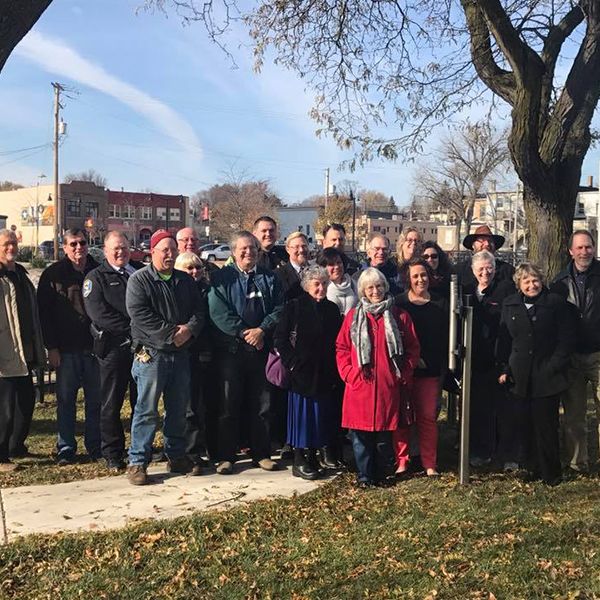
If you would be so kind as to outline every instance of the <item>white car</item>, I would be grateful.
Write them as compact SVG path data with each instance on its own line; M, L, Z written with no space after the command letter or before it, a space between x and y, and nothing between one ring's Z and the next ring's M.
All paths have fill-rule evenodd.
M228 259L231 255L230 245L220 244L208 244L203 246L200 254L200 258L204 260L212 261L219 260L224 260Z

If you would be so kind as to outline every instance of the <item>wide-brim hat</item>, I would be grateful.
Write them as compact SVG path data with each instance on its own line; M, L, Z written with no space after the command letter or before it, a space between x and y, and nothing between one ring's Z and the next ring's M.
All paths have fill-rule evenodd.
M492 238L496 249L499 249L505 242L505 237L499 235L493 234L490 228L486 225L482 225L475 229L474 233L469 234L463 239L462 243L465 248L472 250L473 243L477 238L486 236Z

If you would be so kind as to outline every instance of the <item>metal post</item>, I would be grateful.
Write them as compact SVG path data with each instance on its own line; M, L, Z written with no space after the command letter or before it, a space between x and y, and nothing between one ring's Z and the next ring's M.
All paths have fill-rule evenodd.
M59 118L61 105L60 102L60 93L63 89L60 83L53 82L52 85L54 89L54 136L53 149L54 159L53 163L54 195L54 260L58 260L59 256L59 238L62 233L63 219L64 217L60 198L59 197Z
M459 481L461 485L465 485L469 483L470 468L469 461L469 450L470 442L469 438L470 418L471 364L471 349L473 317L473 308L467 305L464 309L463 334L464 356L462 374L462 392L461 425L459 469Z
M450 299L449 322L449 337L448 360L448 368L452 371L456 370L457 362L457 353L456 355L457 345L458 319L459 315L458 308L458 278L456 274L452 274L450 282Z
M350 196L352 203L352 251L355 252L355 242L356 212L356 198L352 190L350 190Z

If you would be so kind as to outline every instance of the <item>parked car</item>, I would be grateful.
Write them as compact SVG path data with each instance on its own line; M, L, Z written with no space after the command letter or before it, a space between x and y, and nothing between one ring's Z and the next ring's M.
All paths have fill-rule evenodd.
M201 259L210 261L221 260L225 260L229 258L231 254L230 246L225 244L208 244L201 250L200 257Z
M53 260L54 256L54 242L51 240L47 240L40 243L38 248L39 252L38 253L40 257L46 260ZM64 251L61 243L59 243L59 259L64 258Z
M151 258L150 252L148 249L144 249L141 244L139 248L131 247L130 252L130 259L133 260L142 262L146 263L150 262Z

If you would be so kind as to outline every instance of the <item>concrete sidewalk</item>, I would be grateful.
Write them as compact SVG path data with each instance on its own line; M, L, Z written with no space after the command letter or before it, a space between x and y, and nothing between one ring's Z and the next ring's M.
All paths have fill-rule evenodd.
M173 518L199 511L230 508L235 505L267 497L288 497L313 490L323 482L310 482L292 476L290 467L274 472L267 472L250 466L249 460L236 463L236 474L229 476L212 474L194 477L168 474L163 463L150 467L151 483L146 486L131 486L125 476L110 477L58 484L7 488L0 491L2 515L0 541L5 544L21 536L35 533L48 534L60 532L97 531L123 527L136 520Z

